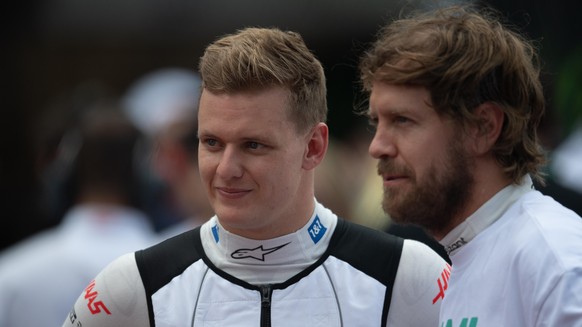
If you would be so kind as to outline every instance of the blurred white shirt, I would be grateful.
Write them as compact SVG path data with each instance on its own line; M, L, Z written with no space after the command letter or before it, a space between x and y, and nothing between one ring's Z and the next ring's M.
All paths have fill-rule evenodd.
M103 267L119 255L137 250L153 244L157 239L150 221L145 215L133 209L124 207L83 205L71 208L64 218L60 225L32 236L0 252L0 326L10 327L51 326L60 326L80 293Z

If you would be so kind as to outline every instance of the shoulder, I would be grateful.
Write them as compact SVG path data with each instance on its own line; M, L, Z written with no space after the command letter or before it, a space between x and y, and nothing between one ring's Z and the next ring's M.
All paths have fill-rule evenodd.
M442 300L447 286L451 268L444 259L427 245L418 241L408 239L404 241L402 254L392 293L391 311L402 313L398 315L390 315L389 319L395 322L399 321L410 326L422 326L437 325Z
M200 227L187 231L165 240L148 248L135 252L135 258L138 270L143 277L143 281L148 294L152 294L176 276L180 274L194 262L205 257L200 237Z
M450 267L446 261L437 253L427 245L416 240L406 239L403 244L403 248L398 275L403 275L402 279L416 279L429 282L436 285L436 280L440 277L444 270L450 270Z
M516 202L515 209L507 211L515 215L520 214L538 219L546 217L551 217L551 221L546 221L547 225L559 220L561 224L572 225L578 225L581 221L581 217L573 211L552 197L544 194L537 190L532 190L521 197L519 201ZM542 220L541 223L545 223Z
M524 196L519 206L506 214L506 224L502 226L511 248L502 250L519 255L520 262L526 270L533 269L540 269L547 270L550 265L556 269L565 270L579 267L580 260L582 255L578 248L571 244L580 244L582 240L582 218L553 199L538 192L533 191Z
M342 219L338 219L338 223L335 229L328 248L328 254L348 263L357 269L364 272L385 284L392 284L400 259L403 243L403 239L378 230Z
M0 267L5 266L19 266L25 262L35 262L39 258L41 258L54 252L62 235L58 227L54 227L34 234L0 251Z
M365 246L377 246L394 247L399 253L402 246L403 238L387 233L383 231L366 226L339 218L333 237L331 241L332 242L344 244L351 244L355 243L364 245Z
M399 257L402 249L403 239L385 232L339 218L331 240L330 241L330 247L336 251L346 255L355 254L359 256L395 256ZM376 250L383 250L383 252Z
M413 240L404 240L403 249L395 283L395 289L401 289L405 295L411 297L410 300L418 300L423 297L428 297L422 300L429 300L428 303L432 304L440 301L444 295L442 288L447 284L450 273L450 267L446 261L426 244Z
M61 244L59 234L56 228L38 233L7 248L0 252L0 287L4 292L9 289L15 292L20 292L34 285L30 280L37 280L41 276L49 279L54 275L54 271L58 272L72 268L76 268L67 263L66 256L60 255L65 249Z
M63 326L82 326L86 327L97 326L149 326L148 309L146 295L136 263L134 253L128 253L118 258L105 267L89 285L84 289L74 305Z

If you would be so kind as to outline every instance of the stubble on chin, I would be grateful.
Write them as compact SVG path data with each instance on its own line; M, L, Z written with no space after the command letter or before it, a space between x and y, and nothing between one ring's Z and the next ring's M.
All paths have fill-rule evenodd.
M382 205L385 212L395 223L419 226L433 234L441 234L451 229L452 222L470 197L472 186L474 182L470 170L470 162L459 144L451 146L445 162L439 166L435 164L430 168L423 180L416 178L410 178L410 185L405 189L385 189Z

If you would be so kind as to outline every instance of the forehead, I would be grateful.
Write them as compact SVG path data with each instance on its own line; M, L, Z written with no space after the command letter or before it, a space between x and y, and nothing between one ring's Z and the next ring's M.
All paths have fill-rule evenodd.
M262 111L266 114L273 108L278 108L287 112L290 91L282 87L270 87L263 89L253 89L230 92L214 92L207 89L203 89L200 98L200 110L208 112L215 110L232 110L249 111L253 110Z
M377 115L387 111L409 110L415 108L429 108L433 111L430 107L430 92L425 88L420 86L400 85L390 84L378 81L373 81L370 96L370 114Z
M232 131L257 134L269 132L283 132L279 129L288 129L292 124L289 112L289 91L281 87L274 87L269 89L240 91L233 93L214 93L203 89L200 99L198 122L200 133L209 132L213 133Z

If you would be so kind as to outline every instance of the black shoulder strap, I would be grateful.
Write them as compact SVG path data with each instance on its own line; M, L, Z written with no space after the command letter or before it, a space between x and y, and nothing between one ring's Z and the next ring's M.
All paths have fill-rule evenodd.
M389 309L392 295L393 286L400 260L403 246L403 239L385 232L354 223L340 218L338 224L330 242L330 254L349 263L356 268L374 278L386 286L386 290L382 318L382 326L385 324Z
M203 253L200 236L200 227L193 229L168 239L162 242L140 251L135 251L135 257L138 269L145 289L151 326L155 326L151 298L154 293L169 282L176 276L180 275L184 270L194 262L202 258Z

